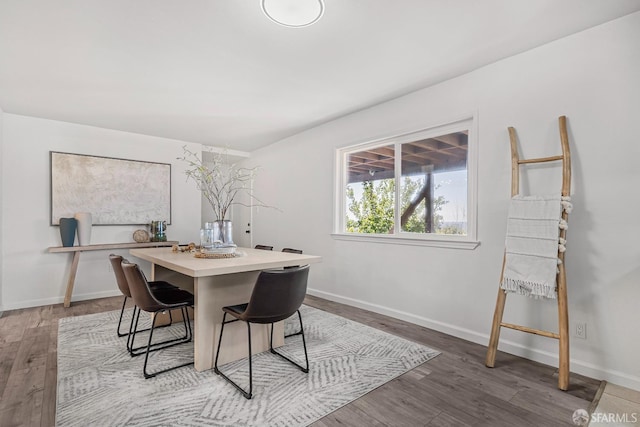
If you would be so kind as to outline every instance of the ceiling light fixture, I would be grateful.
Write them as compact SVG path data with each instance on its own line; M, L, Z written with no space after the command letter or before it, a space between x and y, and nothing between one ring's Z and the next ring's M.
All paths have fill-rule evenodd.
M283 26L297 28L309 26L318 21L323 15L325 7L323 0L261 0L261 6L262 10L269 19L278 24Z

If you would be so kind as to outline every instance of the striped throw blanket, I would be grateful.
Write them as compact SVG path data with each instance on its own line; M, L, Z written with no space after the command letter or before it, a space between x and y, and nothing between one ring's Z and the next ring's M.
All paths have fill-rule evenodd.
M508 217L505 250L505 263L501 288L508 292L513 292L537 298L556 298L556 278L557 272L559 243L565 243L559 241L559 227L566 223L561 224L561 216L563 207L561 197L557 196L514 196L511 201Z

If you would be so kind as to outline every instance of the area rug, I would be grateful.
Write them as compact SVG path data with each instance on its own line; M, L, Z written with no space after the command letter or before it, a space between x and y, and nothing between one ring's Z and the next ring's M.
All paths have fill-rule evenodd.
M247 400L228 383L212 371L198 372L191 366L168 372L146 381L142 374L143 357L131 358L125 350L126 337L118 338L115 332L119 311L59 319L56 426L301 426L308 425L398 376L438 355L438 351L344 318L304 305L301 309L305 330L311 372L305 374L287 362L268 352L253 356L253 399ZM193 359L193 344L185 344L152 353L149 361L152 370ZM223 366L222 370L243 386L248 386L248 362L244 359ZM305 360L300 335L288 338L280 351L295 360ZM161 334L179 336L182 331L182 324L160 329ZM295 332L299 327L296 315L285 322L285 333Z

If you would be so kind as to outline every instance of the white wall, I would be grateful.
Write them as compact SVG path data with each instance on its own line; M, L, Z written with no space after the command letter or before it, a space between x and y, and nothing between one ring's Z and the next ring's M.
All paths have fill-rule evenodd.
M249 163L262 166L255 183L257 197L283 210L258 209L253 216L254 243L296 247L323 256L323 263L312 267L311 294L378 311L483 344L488 342L502 259L510 184L510 159L507 126L514 126L519 134L524 158L560 154L558 116L567 115L573 162L574 211L569 222L567 264L571 328L579 320L587 323L587 340L571 339L572 370L640 390L640 340L637 333L640 322L640 247L635 243L639 232L637 185L640 180L638 132L636 124L640 116L640 12L493 64L460 77L334 121L253 153ZM331 238L335 148L421 128L471 112L479 113L478 236L481 244L475 251L343 241ZM558 326L555 301L537 301L509 295L504 321L555 330ZM550 364L557 364L556 341L503 329L500 349ZM559 176L545 168L545 174L535 172L523 180L526 191L534 181L548 191L560 191Z
M4 194L3 182L4 182L2 173L0 173L0 242L4 241L3 240L3 199L2 194ZM3 311L3 304L2 293L4 264L3 259L3 246L4 245L0 244L0 316ZM4 112L0 107L0 165L2 164L3 152L3 130Z
M50 225L49 151L57 151L168 163L172 163L172 223L168 228L167 235L170 240L186 242L199 240L201 197L193 182L186 182L184 178L184 165L176 159L182 154L182 148L186 143L192 151L200 151L202 145L81 125L4 113L4 119L0 178L3 184L1 197L0 216L2 250L2 296L0 308L4 310L62 302L64 295L72 254L48 253L47 247L61 245L59 227ZM113 275L109 268L108 251L84 252L81 256L72 300L88 299L119 294ZM132 232L144 226L93 226L91 243L109 243L132 242ZM127 250L113 251L127 256Z

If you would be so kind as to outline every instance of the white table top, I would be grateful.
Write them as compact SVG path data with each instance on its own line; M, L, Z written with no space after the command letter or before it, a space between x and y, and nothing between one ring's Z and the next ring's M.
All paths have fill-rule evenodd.
M131 255L186 275L192 277L200 277L220 275L298 265L304 265L312 263L318 263L323 260L320 256L274 251L261 250L248 248L238 248L238 251L244 253L244 256L230 258L210 259L196 258L193 253L185 252L173 252L171 248L146 248L142 249L133 249L129 251Z

